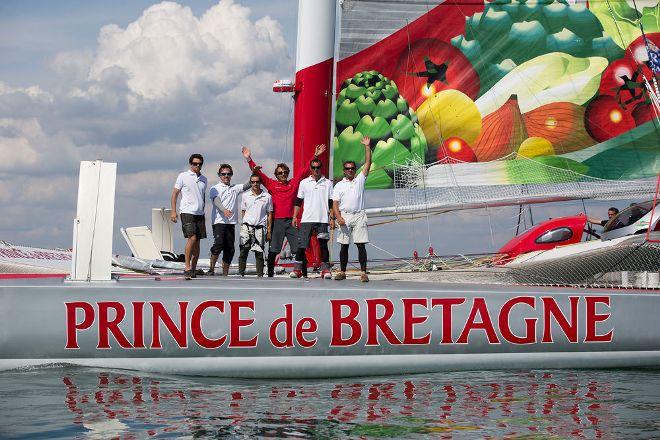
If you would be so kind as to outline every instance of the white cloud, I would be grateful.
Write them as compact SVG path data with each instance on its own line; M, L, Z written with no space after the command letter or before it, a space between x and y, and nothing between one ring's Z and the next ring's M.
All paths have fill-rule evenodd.
M177 173L186 167L188 156L193 152L202 152L207 159L209 180L215 184L214 166L225 161L235 164L238 179L247 178L247 169L240 154L240 146L249 143L262 161L272 161L270 154L278 160L287 130L289 103L271 92L272 80L288 75L292 67L281 25L269 17L252 18L249 9L231 0L222 0L197 17L189 8L173 2L162 2L145 9L139 17L126 25L107 24L100 28L96 43L90 41L87 49L53 53L47 65L59 80L45 91L41 83L25 88L12 87L0 81L0 202L11 205L12 218L21 218L21 224L0 221L0 238L18 242L41 238L44 245L68 245L70 241L70 220L75 214L78 161L100 158L119 163L116 211L117 225L145 222L152 206L168 205L172 183Z

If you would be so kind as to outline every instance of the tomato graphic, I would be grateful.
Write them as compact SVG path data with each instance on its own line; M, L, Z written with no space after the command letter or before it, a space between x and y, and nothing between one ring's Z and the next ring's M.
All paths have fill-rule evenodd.
M468 144L462 139L458 137L448 137L443 143L441 147L437 151L437 159L440 161L446 161L450 163L461 162L477 162L477 158L474 152Z
M614 97L604 95L598 97L589 103L585 112L585 127L591 136L599 142L615 137L635 127L635 122L632 116L622 108Z
M410 107L416 109L429 97L442 90L453 89L460 91L474 100L478 95L480 88L479 76L468 59L457 49L450 44L436 39L419 39L400 53L393 79L398 88L401 95L408 100Z

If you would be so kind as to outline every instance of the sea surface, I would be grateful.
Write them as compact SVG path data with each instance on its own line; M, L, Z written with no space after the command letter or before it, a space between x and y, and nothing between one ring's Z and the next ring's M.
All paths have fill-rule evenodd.
M455 439L504 438L531 439L542 438L629 439L660 438L660 370L553 370L473 372L319 380L244 380L156 375L130 371L61 366L0 373L0 438L210 438L428 438Z

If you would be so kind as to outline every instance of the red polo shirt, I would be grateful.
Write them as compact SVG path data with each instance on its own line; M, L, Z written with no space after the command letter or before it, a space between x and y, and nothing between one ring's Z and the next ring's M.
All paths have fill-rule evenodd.
M271 195L273 206L273 218L293 218L294 204L297 194L299 185L302 179L306 178L310 173L309 167L298 172L293 179L289 180L285 183L282 183L278 180L267 177L260 169L257 173L261 179L264 186ZM248 163L252 170L257 164L251 159Z

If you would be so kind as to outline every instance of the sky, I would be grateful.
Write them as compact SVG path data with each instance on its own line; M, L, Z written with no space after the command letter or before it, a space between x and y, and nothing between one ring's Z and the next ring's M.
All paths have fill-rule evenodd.
M84 1L80 0L1 0L0 9L0 200L4 211L0 219L0 239L17 245L71 248L79 161L99 159L118 163L115 215L114 252L128 253L118 228L151 224L151 208L169 206L169 196L177 174L186 169L190 153L201 152L206 160L204 171L212 185L218 182L214 172L220 162L234 164L235 182L248 180L248 171L240 152L241 145L249 145L255 158L268 171L279 161L291 161L292 102L290 95L272 93L272 81L294 77L297 0L242 0L158 2L143 0ZM371 228L371 241L381 249L371 248L372 255L409 256L414 249L423 254L430 243L439 254L494 252L516 233L518 207L448 213L412 222L398 222ZM533 207L534 220L583 212L581 202ZM384 190L367 193L367 206L391 206L392 195ZM588 202L589 215L604 216L612 202ZM179 250L184 243L177 224L175 245Z

